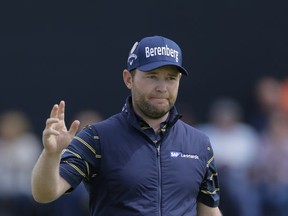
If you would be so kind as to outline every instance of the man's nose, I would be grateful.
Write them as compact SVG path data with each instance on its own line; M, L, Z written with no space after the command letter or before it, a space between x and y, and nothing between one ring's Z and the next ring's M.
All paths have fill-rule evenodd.
M165 80L160 80L160 78L157 82L156 90L160 92L162 92L167 90L167 86Z

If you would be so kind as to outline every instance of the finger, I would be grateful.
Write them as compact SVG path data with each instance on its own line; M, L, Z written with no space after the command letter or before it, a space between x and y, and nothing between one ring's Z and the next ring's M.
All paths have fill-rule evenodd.
M74 120L76 121L73 121L70 127L69 132L71 136L75 136L75 135L77 132L79 128L80 122L78 120Z
M52 109L50 113L50 118L57 118L59 108L58 104L55 104Z
M60 134L59 131L55 130L51 128L47 128L49 129L45 129L43 132L43 137L49 137L51 135L56 135L56 136Z
M62 99L59 104L58 117L60 120L64 120L65 116L65 103Z
M46 121L46 128L48 128L52 126L53 124L58 123L59 123L59 119L57 118L48 118Z

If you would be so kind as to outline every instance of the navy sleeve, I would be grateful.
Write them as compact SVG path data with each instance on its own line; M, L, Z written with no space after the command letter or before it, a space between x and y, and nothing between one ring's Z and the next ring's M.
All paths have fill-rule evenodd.
M94 127L92 126L88 126L79 132L73 139L69 146L63 151L60 166L60 174L72 187L72 189L77 187L81 182L82 180L87 181L94 177L98 173L100 165L101 154L99 137Z
M207 157L206 172L200 188L200 192L198 196L198 201L210 207L215 207L219 206L220 198L220 193L219 186L218 175L215 164L213 149L212 148L210 142L209 143L206 150L207 152Z

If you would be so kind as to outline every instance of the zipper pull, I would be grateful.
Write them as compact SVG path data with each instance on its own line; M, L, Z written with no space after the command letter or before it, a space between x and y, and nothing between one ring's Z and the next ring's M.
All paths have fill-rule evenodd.
M159 158L160 154L160 145L158 143L157 150L157 155Z
M156 140L153 141L156 147L157 152L157 156L160 156L160 144L156 144L159 142Z

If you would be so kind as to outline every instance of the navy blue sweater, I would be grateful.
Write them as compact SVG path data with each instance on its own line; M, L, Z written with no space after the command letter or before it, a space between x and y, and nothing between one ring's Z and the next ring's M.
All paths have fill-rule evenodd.
M181 121L175 107L170 112L169 119L161 124L161 133L157 136L151 128L137 117L131 106L130 96L121 112L103 121L87 127L78 133L62 156L60 171L61 176L69 182L73 189L83 180L90 196L90 216L97 216L189 216L197 216L197 202L201 202L211 207L219 206L219 188L212 147L207 136L198 130Z

